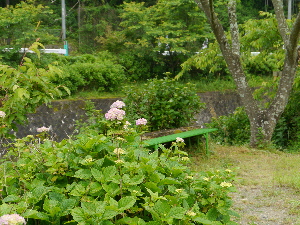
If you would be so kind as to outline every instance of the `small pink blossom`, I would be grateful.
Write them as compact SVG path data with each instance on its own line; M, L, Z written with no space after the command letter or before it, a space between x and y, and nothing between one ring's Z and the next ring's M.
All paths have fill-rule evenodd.
M176 140L177 143L180 142L184 143L184 139L180 137L177 137Z
M105 118L108 120L112 120L110 121L117 120L123 120L125 115L125 111L117 108L112 108L105 114Z
M37 128L37 132L41 133L42 132L46 132L50 131L50 127L48 128L44 126L43 127Z
M136 121L136 125L146 125L147 124L147 120L145 118L141 118L137 120Z
M125 107L125 103L122 101L117 100L117 101L113 103L110 107L111 108L118 108L119 109Z
M4 118L6 115L6 113L2 111L0 111L0 118Z
M132 124L128 121L126 121L124 127L125 130L128 130L130 125Z
M17 214L7 214L0 217L0 225L13 225L26 224L26 223L25 219L21 216Z

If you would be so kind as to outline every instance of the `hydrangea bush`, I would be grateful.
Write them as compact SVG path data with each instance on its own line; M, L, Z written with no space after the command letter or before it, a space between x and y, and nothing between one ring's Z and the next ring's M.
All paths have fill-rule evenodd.
M46 139L40 141L32 136L28 136L13 143L6 156L1 160L0 169L0 216L13 213L18 214L26 219L27 224L125 224L133 225L140 224L158 225L165 224L235 224L230 220L234 212L230 210L231 200L227 193L235 190L232 184L235 175L231 170L211 172L192 172L189 167L190 160L187 153L181 149L184 147L184 140L178 137L168 149L161 145L159 150L151 151L145 148L136 129L146 125L145 120L136 121L137 125L129 123L125 117L121 120L106 120L105 116L100 119L113 126L114 131L105 134L94 128L94 124L91 124L92 130L87 125L83 131L73 138L59 142Z

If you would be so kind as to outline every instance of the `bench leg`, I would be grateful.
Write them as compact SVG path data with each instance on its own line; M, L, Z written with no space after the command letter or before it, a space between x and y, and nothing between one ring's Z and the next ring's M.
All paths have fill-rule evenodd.
M206 145L206 155L209 156L209 147L208 140L209 136L208 138L208 133L205 133Z

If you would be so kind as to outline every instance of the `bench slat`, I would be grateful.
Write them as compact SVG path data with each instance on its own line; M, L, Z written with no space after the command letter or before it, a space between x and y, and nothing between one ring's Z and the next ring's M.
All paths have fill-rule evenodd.
M145 141L144 145L147 146L151 146L160 144L173 141L178 137L182 138L186 138L196 136L203 134L206 134L217 130L216 128L213 128L209 129L198 129L182 132L174 134L164 136L151 139Z

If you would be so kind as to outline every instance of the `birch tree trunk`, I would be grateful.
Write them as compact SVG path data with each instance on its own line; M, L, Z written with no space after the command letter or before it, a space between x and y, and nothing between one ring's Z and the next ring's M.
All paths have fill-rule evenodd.
M236 0L228 0L228 14L230 25L231 43L227 38L223 28L215 12L214 11L213 0L194 0L196 3L204 12L219 44L221 51L237 87L237 90L241 98L242 102L250 121L251 132L250 143L251 147L257 147L258 144L269 144L270 142L276 125L287 104L292 88L296 72L296 68L298 64L297 44L300 36L300 15L299 13L291 29L288 27L285 18L283 8L283 0L272 0L278 24L279 31L284 43L285 51L285 59L282 74L280 78L276 95L271 101L268 108L261 108L259 103L260 102L254 99L252 90L248 85L241 61L240 52L240 48L239 33L236 15Z

